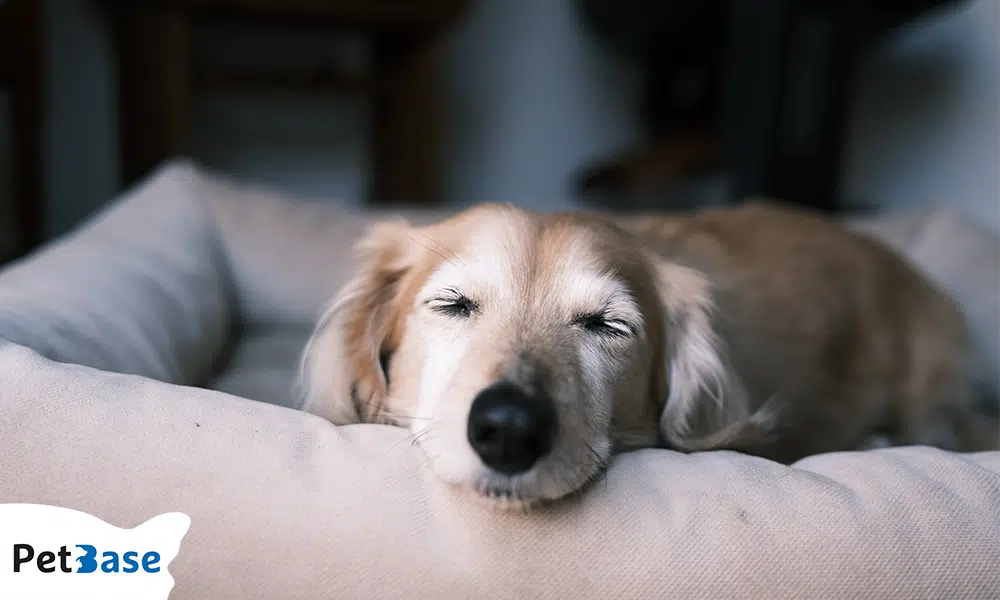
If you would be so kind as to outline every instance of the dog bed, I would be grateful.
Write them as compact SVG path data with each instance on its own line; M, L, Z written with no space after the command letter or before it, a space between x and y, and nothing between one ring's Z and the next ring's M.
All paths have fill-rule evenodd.
M686 600L729 598L995 598L1000 587L1000 453L957 454L919 446L814 456L788 467L727 451L687 455L651 449L618 456L606 477L575 498L523 514L498 513L437 483L422 466L422 456L403 429L374 425L335 426L298 410L292 386L299 351L321 306L348 275L348 247L374 215L291 199L266 189L220 177L184 161L167 164L76 231L0 273L0 502L46 503L85 511L119 527L133 527L163 512L184 511L193 522L170 569L176 583L171 599L404 598L409 600L455 598L674 598ZM961 300L978 335L986 386L996 395L1000 304L1000 243L995 236L945 211L887 216L856 223L898 247ZM428 222L441 216L424 212L414 218Z

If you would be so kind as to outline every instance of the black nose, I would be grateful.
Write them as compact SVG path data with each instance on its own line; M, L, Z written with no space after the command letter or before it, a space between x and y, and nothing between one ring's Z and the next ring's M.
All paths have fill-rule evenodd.
M553 405L548 398L528 394L515 385L508 383L499 383L482 390L473 401L468 421L468 438L473 448L485 464L496 471L510 475L525 472L551 450L556 428L556 418Z

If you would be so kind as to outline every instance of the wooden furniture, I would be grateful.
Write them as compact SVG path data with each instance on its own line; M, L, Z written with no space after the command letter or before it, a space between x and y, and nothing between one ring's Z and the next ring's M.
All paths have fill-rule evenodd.
M439 196L438 116L438 48L442 32L461 15L467 0L105 0L114 18L119 70L120 145L124 184L128 185L169 156L186 153L191 101L195 86L312 90L340 90L364 94L372 101L372 120L370 201L380 203L434 203ZM372 43L371 69L366 76L325 70L305 76L286 72L209 72L192 63L191 32L194 22L207 19L343 30L362 34Z
M0 115L0 118L10 119L13 125L14 191L15 227L18 237L13 250L17 256L23 255L41 243L43 236L44 168L43 161L44 85L43 2L39 0L8 0L0 3L0 87L9 93L9 115Z

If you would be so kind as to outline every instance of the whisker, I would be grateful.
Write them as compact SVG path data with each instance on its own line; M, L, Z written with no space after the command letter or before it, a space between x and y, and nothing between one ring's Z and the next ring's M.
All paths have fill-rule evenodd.
M429 426L421 431L409 434L401 439L389 448L394 448L407 441L410 441L411 448L417 446L421 441L425 440L433 428L433 426Z
M407 420L413 421L424 420L431 420L433 417L421 417L394 412L380 407L378 403L369 399L360 401L367 406L375 409L374 414L374 418L385 418Z
M383 410L381 414L392 418L405 419L414 421L423 420L431 420L433 417L423 417L400 414L391 413Z
M460 268L457 264L447 256L425 244L421 243L410 235L407 236L415 243L421 246L435 254L456 268Z
M431 431L431 426L422 431L411 437L412 437L411 446L416 446L420 444L428 435Z
M442 242L423 232L417 232L419 233L429 240L433 242L450 253L453 258L459 262L464 266L466 266L457 254L448 246Z

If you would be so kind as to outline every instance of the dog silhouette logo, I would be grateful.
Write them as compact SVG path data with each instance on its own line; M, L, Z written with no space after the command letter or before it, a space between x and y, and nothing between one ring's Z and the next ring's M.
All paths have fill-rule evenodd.
M167 600L175 583L167 568L180 551L181 542L191 524L190 516L178 512L159 515L132 529L120 529L86 513L61 507L33 504L0 504L0 600Z

